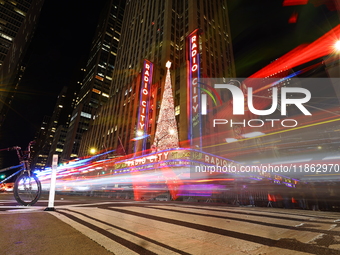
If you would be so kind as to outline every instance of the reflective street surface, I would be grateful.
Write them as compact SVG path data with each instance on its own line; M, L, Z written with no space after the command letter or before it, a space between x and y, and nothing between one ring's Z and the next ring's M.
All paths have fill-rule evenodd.
M55 212L42 212L47 205L47 200L41 199L36 206L28 207L17 206L9 194L0 194L0 219L8 214L39 213L43 215L50 214L61 220L115 254L340 254L340 212L331 212L263 207L237 207L207 203L162 202L146 201L140 202L124 200L119 201L106 198L91 198L71 196L56 196Z

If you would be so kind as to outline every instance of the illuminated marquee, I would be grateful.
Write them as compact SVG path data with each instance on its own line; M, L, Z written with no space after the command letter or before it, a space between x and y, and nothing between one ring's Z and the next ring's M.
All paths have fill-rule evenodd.
M185 159L189 159L190 157L190 151L189 151L181 149L179 150L172 150L164 151L146 156L130 159L116 163L114 167L115 170L124 168L137 166L154 163L167 161L168 160Z
M188 56L187 75L188 79L187 83L188 99L188 107L189 127L188 138L190 141L192 146L197 147L195 146L201 147L201 138L202 134L201 129L200 101L200 94L199 85L198 81L200 77L200 65L199 42L199 34L200 30L196 28L187 38L187 52Z
M199 151L187 149L172 149L170 150L166 150L156 153L150 154L145 156L134 158L129 159L115 163L114 168L116 170L125 168L132 167L161 162L163 163L167 161L181 160L185 160L189 162L189 164L202 164L219 166L238 165L234 161L218 156L206 153Z
M148 127L148 122L149 118L148 114L149 112L150 90L152 82L153 67L153 63L147 60L144 60L142 74L141 86L140 95L139 112L138 116L137 129L137 136L143 137L147 135ZM145 140L143 143L143 150L145 146Z

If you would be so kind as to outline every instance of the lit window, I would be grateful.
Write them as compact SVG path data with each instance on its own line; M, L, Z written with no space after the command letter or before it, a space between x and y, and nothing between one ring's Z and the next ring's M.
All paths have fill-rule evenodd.
M13 38L9 36L5 35L7 34L0 33L0 36L10 41L13 41Z
M100 75L96 75L95 78L101 81L105 80L103 79L105 78L98 76Z
M26 16L26 13L16 8L14 8L14 11L22 15L22 16Z
M77 115L77 113L71 117L70 121L72 122Z
M98 94L101 94L101 91L97 89L93 88L92 91Z
M175 116L179 115L180 113L180 105L179 105L175 107Z
M91 114L83 112L81 112L81 116L87 118L91 119L89 118L91 118Z

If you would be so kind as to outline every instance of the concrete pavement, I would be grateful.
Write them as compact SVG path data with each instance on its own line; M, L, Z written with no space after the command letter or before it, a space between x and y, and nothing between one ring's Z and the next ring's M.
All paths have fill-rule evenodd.
M99 255L112 254L103 247L69 225L61 221L51 214L56 212L36 211L32 212L24 210L20 212L0 213L0 254L11 255L29 254L42 255L46 254L51 255L58 254L69 255L77 254L88 255L101 254Z
M300 254L340 254L340 214L336 212L326 212L273 208L219 206L205 203L197 204L170 202L145 202L102 200L85 201L81 198L68 197L64 200L58 200L55 212L43 212L45 201L41 201L38 206L26 207L14 206L6 208L6 200L0 200L0 254L120 254L250 254L254 255L265 254L295 255Z

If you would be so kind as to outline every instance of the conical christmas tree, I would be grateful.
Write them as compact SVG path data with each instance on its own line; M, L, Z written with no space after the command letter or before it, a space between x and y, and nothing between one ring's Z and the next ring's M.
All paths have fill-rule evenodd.
M177 125L175 115L174 106L174 102L171 83L170 70L171 62L167 61L166 67L168 68L166 78L165 84L160 111L158 119L155 137L154 142L154 146L156 149L156 151L164 150L172 148L178 148L179 146Z

